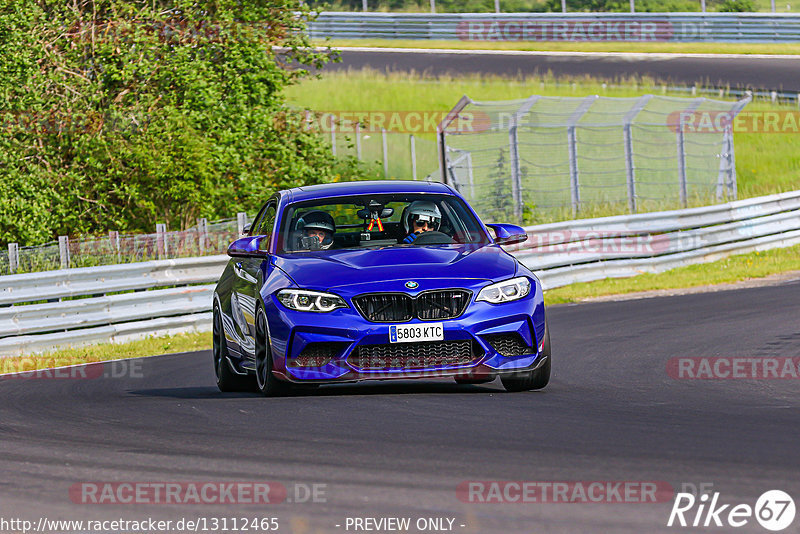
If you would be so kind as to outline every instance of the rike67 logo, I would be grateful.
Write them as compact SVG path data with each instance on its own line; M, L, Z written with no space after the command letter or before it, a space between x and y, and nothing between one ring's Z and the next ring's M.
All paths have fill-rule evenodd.
M769 490L762 494L757 500L754 506L744 503L733 505L719 503L720 492L714 492L711 496L704 494L697 497L690 493L677 493L668 521L666 526L695 527L727 527L738 528L749 524L753 518L764 528L771 531L782 531L791 525L795 517L796 510L794 501L786 492L779 490Z

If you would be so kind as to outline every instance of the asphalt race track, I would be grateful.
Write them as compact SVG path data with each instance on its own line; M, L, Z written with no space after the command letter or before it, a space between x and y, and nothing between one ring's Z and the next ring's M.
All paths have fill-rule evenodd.
M539 53L534 54L516 53L455 53L444 51L418 53L374 50L366 51L344 49L341 54L342 62L326 64L325 70L359 69L367 67L381 71L414 71L437 75L479 74L512 76L551 72L557 76L590 76L612 80L634 76L649 76L661 81L684 85L698 84L707 86L800 92L800 59L762 56L744 57L683 56L663 54Z
M711 484L723 503L752 505L765 490L780 489L800 499L800 462L798 456L800 389L798 380L677 380L667 376L666 362L674 356L800 357L800 280L780 286L652 299L553 307L549 311L554 353L554 381L542 392L504 394L498 381L485 386L458 386L448 381L400 382L322 387L287 398L264 398L251 394L222 394L215 390L209 352L165 356L129 361L120 378L0 379L0 517L57 519L223 517L278 517L281 532L345 532L346 517L453 517L455 532L616 532L697 531L666 527L673 497L654 503L472 503L460 501L455 490L464 481L660 481L679 491L682 484ZM175 482L180 481L278 481L286 487L293 501L313 484L324 484L319 502L296 502L267 505L84 504L70 500L69 487L85 481ZM753 519L738 532L765 532ZM787 532L797 532L798 518Z

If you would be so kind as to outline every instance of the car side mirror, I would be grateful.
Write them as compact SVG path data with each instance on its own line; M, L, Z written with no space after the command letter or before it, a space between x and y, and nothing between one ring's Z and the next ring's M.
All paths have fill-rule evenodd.
M268 255L267 251L259 249L263 239L269 239L269 236L256 236L254 237L246 237L238 239L235 241L228 247L227 254L232 257L265 257Z
M524 229L516 225L506 224L486 224L495 231L495 243L499 245L510 245L525 242L528 238L528 236Z

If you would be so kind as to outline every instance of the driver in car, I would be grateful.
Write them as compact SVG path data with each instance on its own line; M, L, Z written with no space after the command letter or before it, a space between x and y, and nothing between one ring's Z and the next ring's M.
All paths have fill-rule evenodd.
M303 215L297 222L296 226L297 230L302 230L302 248L309 250L327 250L333 245L334 241L333 236L335 232L335 222L332 216L326 212L321 210L314 210Z
M409 205L404 222L405 229L408 234L402 242L408 244L416 240L422 233L430 231L438 231L441 223L441 214L435 203L428 201L414 201Z

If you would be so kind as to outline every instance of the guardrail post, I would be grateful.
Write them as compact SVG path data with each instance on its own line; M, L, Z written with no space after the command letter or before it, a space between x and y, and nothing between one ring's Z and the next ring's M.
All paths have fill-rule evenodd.
M198 243L201 254L204 254L206 251L208 239L208 229L207 227L208 223L206 218L199 218L197 222L198 238Z
M8 246L9 272L10 273L16 273L19 267L19 262L18 243L9 243Z
M247 214L244 212L237 212L237 227L238 235L240 236L244 234L244 229L247 224Z
M60 258L60 263L61 269L68 269L70 265L69 239L68 236L59 236L58 239Z
M389 177L388 160L387 130L384 128L381 129L382 137L383 164L384 170L384 175L387 179Z
M415 137L412 133L410 136L410 153L412 169L412 179L417 181L417 167L416 154L415 141Z
M158 259L165 259L168 253L168 249L166 235L166 225L162 223L158 223L156 226L156 240Z

